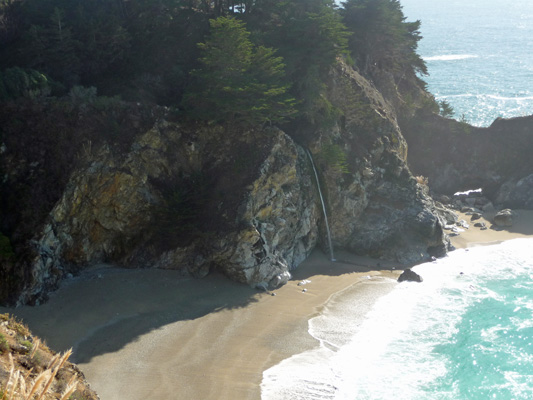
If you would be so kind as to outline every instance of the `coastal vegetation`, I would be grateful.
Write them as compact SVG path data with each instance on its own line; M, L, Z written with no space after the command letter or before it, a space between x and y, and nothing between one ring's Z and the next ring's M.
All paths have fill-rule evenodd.
M284 83L284 65L281 57L274 56L274 49L261 46L254 46L249 38L250 34L246 29L244 22L231 17L221 17L210 20L211 31L204 42L197 44L201 51L200 67L190 72L195 79L195 86L186 93L182 103L193 111L196 118L214 120L220 122L238 122L251 125L280 122L295 112L294 105L295 100L287 95L289 85Z
M0 400L36 400L55 399L66 400L83 399L90 400L98 398L93 391L89 389L81 373L68 360L73 350L69 350L61 354L52 352L40 339L32 335L27 327L12 316L7 314L0 314L1 323L0 330L0 372L7 377L0 382Z
M255 124L302 120L329 123L335 111L324 95L328 71L338 57L344 57L365 75L375 78L380 71L390 71L398 85L416 81L416 73L427 73L424 61L416 54L420 22L406 22L398 0L348 0L340 7L331 0L297 0L289 2L278 0L236 1L179 0L90 2L54 0L1 0L0 9L0 101L22 97L37 98L66 95L75 87L96 88L100 95L119 96L124 100L172 106L198 119Z

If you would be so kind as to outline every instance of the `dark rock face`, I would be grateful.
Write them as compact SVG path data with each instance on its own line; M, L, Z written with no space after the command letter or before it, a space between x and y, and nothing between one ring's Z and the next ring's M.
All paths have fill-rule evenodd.
M349 155L348 162L349 173L339 173L332 165L322 168L331 212L330 221L334 246L347 249L355 253L407 263L422 261L431 255L443 255L449 245L442 230L445 219L438 215L436 203L427 195L427 188L418 184L406 165L407 145L399 129L394 112L378 91L367 81L353 70L340 68L334 72L330 95L333 103L343 111L344 123L337 131L322 135L310 148L322 148L330 142L338 144Z
M431 188L436 192L446 194L472 189L483 188L483 193L496 204L506 207L525 208L533 208L532 194L533 170L533 159L530 154L533 144L533 116L521 117L510 119L497 119L489 128L478 128L433 114L419 114L413 118L402 120L402 131L409 142L409 163L415 173L428 176Z
M504 207L517 208L533 209L533 173L517 181L513 179L507 182L501 186L496 196L496 201Z
M423 282L423 278L421 276L410 269L407 269L403 271L403 272L398 278L398 282L402 282L406 281L411 282Z

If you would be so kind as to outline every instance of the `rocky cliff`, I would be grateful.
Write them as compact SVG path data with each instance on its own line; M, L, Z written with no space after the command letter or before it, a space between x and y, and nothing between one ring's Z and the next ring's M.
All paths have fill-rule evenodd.
M342 65L334 71L331 78L329 98L342 112L341 122L336 130L321 135L319 139L312 143L311 148L323 149L330 143L335 143L347 154L348 172L341 173L333 167L323 166L324 181L326 185L331 213L331 223L334 246L347 249L356 253L408 263L418 262L430 256L445 255L447 243L442 232L442 224L434 203L427 193L427 188L417 182L407 167L407 144L399 128L394 110L373 85L351 68Z
M144 123L135 124L128 142L118 146L104 139L82 148L44 218L34 224L35 229L28 246L30 256L4 264L2 275L7 276L2 291L4 299L23 303L40 301L67 275L94 263L109 262L126 267L147 267L177 269L188 275L201 277L216 269L237 281L264 288L274 288L288 280L290 270L297 267L317 244L326 247L324 219L307 149L316 161L330 221L333 246L361 254L411 263L444 254L448 245L442 229L444 222L425 187L413 177L406 164L407 148L393 109L371 84L348 66L341 63L330 74L328 100L340 111L337 123L331 129L315 128L302 140L301 132L272 128L245 129L187 123L159 111L154 114L151 127L143 130ZM8 183L13 181L13 165L22 165L13 158L5 157L2 193L9 191ZM36 184L28 167L24 176L30 186ZM16 227L11 226L10 237L16 237ZM4 145L3 152L10 155L10 145ZM32 217L25 214L16 220ZM31 165L30 158L23 165Z
M444 118L434 114L420 112L413 119L402 121L402 131L409 142L409 163L414 172L428 177L432 190L442 194L452 194L458 191L481 188L484 194L501 207L524 208L533 208L533 159L530 154L533 147L533 116L521 117L510 119L497 119L488 128L479 128L471 126L466 123Z

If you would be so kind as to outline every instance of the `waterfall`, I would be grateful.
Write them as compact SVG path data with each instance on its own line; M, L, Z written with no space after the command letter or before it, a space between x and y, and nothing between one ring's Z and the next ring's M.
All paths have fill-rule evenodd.
M330 254L330 261L337 261L334 257L333 249L330 230L328 220L325 204L322 193L318 175L312 156L309 150L306 150L307 154L312 166L314 173L317 187L325 221L327 235L328 243Z

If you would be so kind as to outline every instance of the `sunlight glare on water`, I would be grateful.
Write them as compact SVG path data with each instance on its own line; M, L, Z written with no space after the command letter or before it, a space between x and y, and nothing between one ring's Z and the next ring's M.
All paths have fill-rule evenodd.
M530 399L533 388L533 264L530 250L533 244L533 239L517 239L502 244L455 251L446 258L413 268L424 277L424 283L402 283L378 300L362 321L350 321L350 309L358 307L357 296L340 297L318 317L310 320L310 333L322 343L318 348L296 355L264 372L262 387L263 400L276 399L401 399L412 400L433 399L450 400L473 399ZM343 319L350 322L341 329L342 335L336 328ZM328 329L328 319L333 323Z
M463 117L475 126L489 126L497 116L507 118L533 114L533 20L533 0L515 0L511 3L504 0L470 0L466 2L459 0L400 0L408 21L422 20L421 33L423 38L419 43L418 52L426 61L430 75L422 78L428 83L428 90L435 95L438 100L445 100L451 104L455 111L455 118L459 119Z

